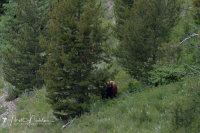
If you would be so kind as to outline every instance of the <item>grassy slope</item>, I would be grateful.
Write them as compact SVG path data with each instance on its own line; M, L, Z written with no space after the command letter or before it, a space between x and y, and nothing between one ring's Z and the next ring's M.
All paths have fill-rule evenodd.
M147 90L145 92L134 94L136 95L130 94L125 97L119 96L117 99L105 101L99 101L92 105L91 113L83 115L81 118L75 120L73 124L72 124L63 131L61 129L63 123L59 122L48 125L36 124L38 125L13 125L9 128L2 128L0 131L2 133L58 133L62 132L67 133L93 133L97 132L120 133L124 132L145 133L168 133L172 132L172 127L171 118L173 118L172 113L174 109L177 105L177 103L184 106L190 104L192 95L191 88L199 88L200 82L199 80L188 79L181 82L176 83ZM44 89L40 91L36 92L34 96L24 96L18 101L17 105L18 109L17 118L22 118L24 117L28 119L30 116L30 114L35 115L38 119L41 115L43 119L54 120L50 106L46 104L45 93ZM180 130L180 132L185 129Z
M172 129L173 127L171 122L173 117L171 112L176 108L177 104L182 105L186 104L186 106L192 102L191 98L193 94L189 92L191 88L199 88L200 82L198 79L192 80L190 79L183 82L176 83L169 85L156 88L150 89L146 91L135 95L131 95L125 98L117 99L109 101L105 103L100 103L95 106L97 107L93 109L91 114L82 116L81 119L76 120L70 127L65 130L65 132L70 133L68 132L74 133L78 132L85 133L106 132L119 133L125 132L144 133L159 133L164 132L168 133L173 132ZM180 132L186 129L181 130L180 128Z

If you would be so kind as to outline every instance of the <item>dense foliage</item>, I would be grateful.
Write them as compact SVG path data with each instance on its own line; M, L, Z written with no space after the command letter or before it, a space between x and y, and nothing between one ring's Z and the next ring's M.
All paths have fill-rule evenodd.
M43 30L45 25L44 19L41 19L41 16L45 15L41 8L45 4L44 2L29 0L25 1L21 1L19 0L18 3L16 13L11 20L14 21L12 25L6 34L6 40L9 44L11 46L5 50L7 51L3 53L3 71L5 80L9 82L19 90L17 91L31 90L34 86L38 87L42 84L42 80L40 75L38 71L43 63L44 63L44 58L40 54L44 51L43 50L40 46L39 41L39 37ZM11 12L8 9L7 12Z
M1 16L0 27L1 31L0 29L0 43L1 41L0 50L0 63L1 61L0 65L2 68L3 54L5 51L6 53L7 48L11 46L8 40L10 38L7 35L10 30L15 26L15 16L17 9L17 5L16 3L11 1L9 4L4 4L5 13L6 14ZM2 74L2 69L1 72Z
M118 49L117 56L119 59L119 61L128 73L138 80L146 80L148 77L148 72L152 69L152 65L156 63L158 56L158 46L168 40L168 37L171 30L175 25L179 17L180 11L180 3L176 0L170 0L166 1L160 0L150 0L146 1L140 0L136 0L131 8L126 9L126 6L123 7L127 10L126 11L125 15L128 14L128 16L123 23L118 22L115 28L120 29L121 26L123 30L119 32L115 31L117 35L120 34L118 37L120 42ZM117 19L118 17L120 21L120 13L124 13L117 8L116 11Z
M149 72L150 76L149 80L149 84L157 86L160 85L165 85L171 83L176 82L182 79L186 73L184 73L184 68L180 66L176 66L172 64L167 64L163 65L159 64L159 65L157 64L155 65L154 66L154 70L153 70Z
M193 10L194 14L193 14L195 22L195 23L199 25L200 23L200 1L198 0L193 0L193 8L194 6Z
M1 0L0 3L0 14L1 16L4 12L3 4L7 3L9 1L7 0Z
M50 13L50 22L48 26L48 30L49 36L48 40L44 39L43 42L45 44L46 52L48 56L47 62L45 64L45 70L43 71L43 75L47 89L48 95L49 100L52 105L55 115L64 119L78 115L79 115L88 110L90 100L90 96L95 95L99 88L101 84L106 82L106 76L103 80L103 75L99 72L98 65L104 61L103 48L103 42L106 38L106 30L102 27L102 23L100 17L100 6L96 2L91 0L87 1L77 0L63 0L58 2L55 0L53 5L54 9Z
M114 30L115 31L115 35L117 38L118 39L121 41L123 41L123 34L122 34L124 31L126 21L128 20L130 16L130 12L129 12L130 10L133 6L135 0L114 0L115 5L114 8L115 18L116 22Z

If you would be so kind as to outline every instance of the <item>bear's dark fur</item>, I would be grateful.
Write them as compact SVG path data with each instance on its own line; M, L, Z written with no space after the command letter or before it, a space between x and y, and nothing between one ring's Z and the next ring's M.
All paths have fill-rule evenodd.
M105 96L102 96L103 99L104 97L107 98L111 98L116 97L116 96L118 89L118 88L115 82L113 81L109 81L111 82L107 82L106 85L106 91L105 89L106 93Z

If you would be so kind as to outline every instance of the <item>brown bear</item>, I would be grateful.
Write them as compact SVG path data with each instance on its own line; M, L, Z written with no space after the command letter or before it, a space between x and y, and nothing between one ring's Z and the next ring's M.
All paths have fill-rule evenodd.
M118 90L118 88L115 82L113 81L109 81L111 82L107 82L106 85L107 89L106 87L106 98L110 98L108 97L112 98L117 96L116 95Z

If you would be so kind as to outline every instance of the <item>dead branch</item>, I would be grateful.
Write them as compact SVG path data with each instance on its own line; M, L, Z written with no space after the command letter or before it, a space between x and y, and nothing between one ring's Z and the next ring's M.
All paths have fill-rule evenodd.
M200 71L199 71L192 67L187 64L184 65L186 66L191 70L196 73L200 73Z
M181 42L180 42L178 46L180 46L185 42L190 39L198 36L200 34L193 33L195 34L190 35Z
M62 129L64 129L68 126L72 124L73 122L77 117L76 117L70 121L66 124L62 126Z

